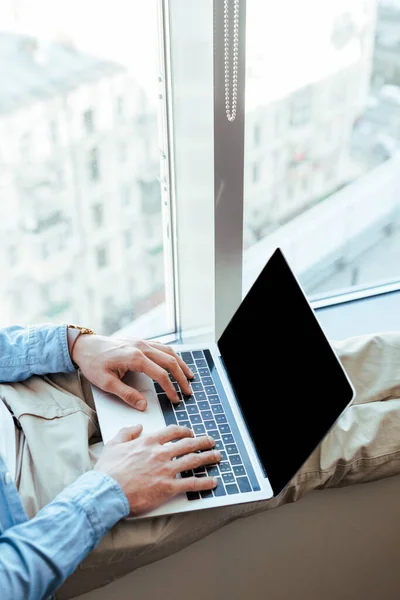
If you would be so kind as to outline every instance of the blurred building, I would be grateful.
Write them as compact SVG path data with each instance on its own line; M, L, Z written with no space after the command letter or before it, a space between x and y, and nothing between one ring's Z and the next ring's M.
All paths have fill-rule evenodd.
M338 9L331 14L331 22L323 25L329 33L314 46L314 54L305 55L298 69L287 67L287 75L280 61L279 47L275 55L261 57L251 56L247 78L245 194L245 246L251 245L308 208L319 202L357 177L364 171L364 166L353 159L349 150L354 123L364 111L369 92L376 19L376 0L369 0L364 3L350 2L344 12ZM317 18L310 28L310 35L320 36L321 22ZM293 46L293 55L303 52L302 48ZM333 3L330 10L336 10Z
M42 44L33 37L1 33L0 38L0 235L0 276L2 284L0 325L16 322L77 320L106 333L114 331L163 299L162 236L157 119L143 92L123 67L80 52L67 43Z

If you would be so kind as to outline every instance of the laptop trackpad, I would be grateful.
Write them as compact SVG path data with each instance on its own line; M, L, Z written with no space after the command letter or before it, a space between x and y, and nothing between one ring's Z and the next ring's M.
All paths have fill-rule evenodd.
M103 439L105 443L117 434L120 429L140 424L143 426L143 433L150 433L159 430L165 426L165 422L157 397L152 379L142 373L129 372L124 376L123 381L127 384L139 391L146 397L148 404L146 411L139 411L127 404L115 395L104 392L95 386L92 386L93 394Z

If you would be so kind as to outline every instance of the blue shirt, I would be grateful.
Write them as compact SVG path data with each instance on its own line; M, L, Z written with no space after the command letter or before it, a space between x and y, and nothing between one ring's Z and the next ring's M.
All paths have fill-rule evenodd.
M0 455L0 600L37 600L46 599L54 593L110 528L129 514L129 503L119 484L112 477L97 471L91 471L84 474L64 490L32 519L28 520L12 478L8 476L5 464ZM66 326L43 325L27 328L16 326L0 330L0 382L14 382L24 380L33 375L74 371L68 349Z

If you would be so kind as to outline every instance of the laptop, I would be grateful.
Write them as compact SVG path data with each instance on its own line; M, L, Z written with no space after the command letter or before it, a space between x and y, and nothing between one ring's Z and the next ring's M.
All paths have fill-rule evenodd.
M195 476L211 475L218 477L218 487L211 491L181 494L154 510L135 519L269 499L279 495L356 396L354 387L325 335L309 302L281 249L277 247L216 343L191 345L181 344L174 347L195 374L195 380L191 382L193 394L176 405L172 404L160 386L145 374L129 373L124 380L145 394L148 404L145 412L138 412L118 398L93 386L93 393L104 443L108 441L123 427L142 423L144 434L157 431L169 424L178 424L190 427L196 436L207 434L214 437L223 457L219 464L195 470ZM191 471L177 476L190 476Z

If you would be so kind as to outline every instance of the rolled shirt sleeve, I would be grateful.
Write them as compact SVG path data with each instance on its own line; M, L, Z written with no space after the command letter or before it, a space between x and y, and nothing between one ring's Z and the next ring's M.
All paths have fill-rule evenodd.
M49 504L40 511L32 520L12 527L0 536L0 587L2 600L13 600L20 598L26 600L38 600L47 598L54 593L107 532L120 520L129 515L129 503L121 487L113 478L99 471L89 471L81 476L72 484L66 488Z
M67 328L65 324L60 325L44 324L26 327L15 325L0 330L0 383L22 381L33 375L41 375L62 372L66 373L75 371L68 349Z

